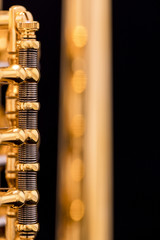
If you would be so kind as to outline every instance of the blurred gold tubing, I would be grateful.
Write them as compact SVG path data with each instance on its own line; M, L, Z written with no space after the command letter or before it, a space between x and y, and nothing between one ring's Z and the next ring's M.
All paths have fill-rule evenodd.
M6 176L7 183L10 188L12 188L16 186L16 168L15 166L17 158L17 154L13 152L12 153L13 149L10 150L12 151L8 153L7 158L5 173L5 178Z
M8 27L6 26L8 26L9 18L9 12L7 11L0 11L0 26Z

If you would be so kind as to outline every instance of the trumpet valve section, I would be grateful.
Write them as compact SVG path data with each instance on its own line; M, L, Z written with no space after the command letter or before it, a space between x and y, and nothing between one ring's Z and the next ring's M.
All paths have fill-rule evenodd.
M0 69L0 84L8 84L8 88L6 94L6 102L5 106L6 112L6 117L8 121L8 128L0 129L0 146L6 145L8 146L6 154L7 155L6 170L6 178L9 189L12 189L12 192L7 193L2 193L2 200L7 198L14 193L13 189L15 189L17 195L23 195L24 199L23 204L17 206L17 202L12 202L12 205L17 207L12 217L14 217L14 221L10 221L8 213L7 217L10 224L6 224L6 236L7 240L13 240L17 238L22 239L34 239L39 228L37 213L37 205L39 198L37 187L37 171L39 170L38 155L39 138L38 125L38 111L40 106L38 100L38 82L40 77L39 68L39 42L37 41L35 32L39 29L39 23L33 20L32 14L23 7L21 6L13 6L7 11L0 11L0 40L5 37L4 42L5 43L0 50L0 63L4 63ZM11 207L9 208L8 212L11 212ZM14 234L10 234L11 229ZM9 206L12 206L9 201Z

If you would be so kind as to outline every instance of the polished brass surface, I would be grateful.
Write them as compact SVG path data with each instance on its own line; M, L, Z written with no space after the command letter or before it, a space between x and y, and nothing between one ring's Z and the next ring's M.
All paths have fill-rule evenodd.
M7 25L8 27L9 17L9 12L7 11L0 11L0 26L6 27Z
M26 142L37 143L39 140L39 134L38 130L34 129L26 129L24 130L25 136L25 140Z
M37 31L39 28L39 23L37 21L33 21L31 22L18 22L17 24L17 28L20 33L21 33L21 37L25 39L31 39L36 38L35 31Z
M7 156L7 160L5 172L6 181L7 181L9 187L12 188L16 186L16 168L15 166L17 158L17 154L11 146L10 148Z
M17 110L39 110L40 108L40 104L37 102L25 102L27 103L21 102L17 102Z
M9 191L5 192L0 192L0 206L3 205L10 205L14 207L19 207L23 205L25 201L25 194L21 191L14 189L12 190L11 188Z
M16 164L16 170L19 171L39 171L40 167L39 163L35 163L31 164L32 163L28 164Z
M17 125L17 108L16 110L18 95L18 84L9 84L9 85L6 92L6 105L5 110L6 116L8 120L10 127L16 127Z
M25 68L26 76L26 78L30 78L35 81L38 82L40 78L40 71L39 73L38 69L34 68Z
M113 170L112 165L112 56L111 51L112 47L111 40L111 11L111 0L62 0L62 19L61 44L61 71L60 94L59 138L58 165L56 220L56 240L113 240L113 212L112 207L113 203L112 180L112 174Z
M38 191L32 190L34 191L24 191L25 198L25 202L29 204L34 204L38 203L39 199L39 195Z
M23 231L31 232L29 231L37 232L39 229L39 224L32 224L28 225L16 224L16 228L18 232L25 232Z
M32 40L27 40L29 39L25 40L27 39L23 40L22 40L17 43L18 47L24 49L32 48L37 49L39 49L40 45L41 44L37 41L30 39Z
M19 82L25 80L27 76L25 71L20 65L14 64L6 68L1 68L0 75L0 83L10 83Z
M23 130L19 129L0 129L0 144L19 144L17 145L24 143L25 141L26 136ZM27 136L28 138L28 133Z
M22 6L17 5L12 7L7 11L0 11L0 88L2 84L8 85L5 95L5 113L0 103L0 157L3 163L0 167L0 171L5 168L5 177L8 185L8 189L0 189L0 215L6 216L5 239L8 240L34 239L39 228L37 220L37 204L39 200L39 194L37 188L37 173L40 167L38 161L39 132L37 128L37 116L40 105L38 101L37 90L37 84L40 78L39 68L38 70L39 51L40 43L36 40L36 36L35 32L39 29L39 23L33 19L33 15Z
M6 235L6 239L13 240L16 238L15 226L16 220L16 210L12 208L8 208L6 222L6 229L5 233Z

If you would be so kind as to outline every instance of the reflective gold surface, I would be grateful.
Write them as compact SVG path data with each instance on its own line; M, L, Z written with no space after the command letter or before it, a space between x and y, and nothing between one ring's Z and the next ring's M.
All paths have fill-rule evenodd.
M113 240L113 219L112 204L113 200L112 183L112 56L111 51L112 47L111 42L111 0L63 0L61 42L61 73L60 96L59 138L57 192L57 211L56 240Z
M16 217L16 213L15 209L11 208L8 208L7 214L6 229L6 233L5 231L6 235L6 239L10 240L14 240L16 237L15 227Z
M0 206L3 205L12 205L14 207L19 207L23 205L25 201L25 194L21 191L14 189L12 190L11 188L9 191L5 193L1 192L0 193Z
M29 232L30 231L37 232L39 229L39 224L25 225L20 224L16 224L16 228L18 232L23 231L21 232L25 231Z
M28 164L16 164L16 170L19 171L39 171L40 167L39 163L35 163L31 164L32 163Z
M9 84L9 85L6 92L6 103L5 110L6 116L9 122L10 127L16 127L17 125L17 108L16 110L18 95L18 85L16 84Z
M15 64L13 65L12 65L6 68L1 68L0 75L0 83L5 83L3 82L12 83L17 82L25 80L27 76L25 70L20 66L16 64Z
M11 147L9 150L7 157L7 160L5 172L5 176L9 187L12 188L16 186L16 166L15 168L17 157L17 153L15 153L13 148Z
M25 147L28 143L28 147L36 145L39 140L39 133L37 129L30 128L24 129L18 128L19 124L19 112L25 113L32 110L37 112L40 107L40 103L33 101L19 101L19 94L20 84L24 82L26 85L31 78L33 82L39 82L40 74L38 68L32 66L32 61L29 65L26 61L26 67L20 65L20 60L19 51L22 50L26 51L25 54L32 54L33 49L38 53L40 45L36 38L35 32L39 29L39 23L33 20L33 17L31 13L27 11L25 7L16 5L11 7L8 11L0 11L0 84L7 84L8 86L5 96L6 99L5 104L5 113L0 102L0 155L1 165L0 170L5 168L5 176L9 189L0 189L0 215L6 215L5 238L7 240L34 239L39 228L39 224L18 224L19 219L17 207L33 206L37 205L39 198L39 194L37 190L19 190L19 185L18 181L24 178L25 174L37 173L39 170L39 164L35 162L27 163L19 162L19 150L22 145ZM30 152L26 152L24 157L32 157ZM24 123L25 114L24 117L22 121ZM25 215L23 220L28 215Z
M39 199L39 195L38 191L34 190L32 191L24 191L25 198L25 202L29 204L34 204L38 203Z
M18 145L24 143L25 139L25 134L23 130L19 129L0 129L0 144L7 144L11 143L18 144Z
M40 104L37 102L27 102L25 103L21 102L17 102L17 104L16 109L19 110L39 110L40 108Z

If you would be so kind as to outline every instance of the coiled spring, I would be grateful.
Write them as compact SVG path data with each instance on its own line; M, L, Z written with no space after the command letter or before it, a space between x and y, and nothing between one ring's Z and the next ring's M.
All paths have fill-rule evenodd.
M25 82L19 85L19 101L22 102L37 102L38 100L38 94L37 87L37 83L31 82ZM38 115L37 117L38 111L36 110L22 110L20 111L19 112L19 127L22 129L37 129L38 125L37 127L38 123L37 124Z
M37 102L38 100L38 87L36 82L24 82L20 84L19 87L19 101L22 102Z
M19 158L19 163L24 163L22 164L29 163L36 163L38 160L38 151L37 144L24 144L20 146L19 149L19 154L18 152L19 156L18 156Z
M19 102L38 102L38 96L37 83L28 78L25 82L19 84ZM19 171L18 174L18 182L17 180L18 189L24 191L30 191L37 190L37 172L31 171ZM34 163L38 162L38 151L37 144L25 143L19 147L18 157L19 159L19 163L27 164ZM37 119L38 119L38 110L19 110L18 114L19 128L24 130L27 129L37 129L38 127ZM37 205L33 205L28 203L18 210L18 224L28 225L37 223ZM37 68L38 64L38 49L19 49L19 64L24 68ZM32 233L23 233L25 236Z
M19 52L19 63L22 67L27 68L37 68L38 64L38 50L36 49L31 48L27 49L20 49Z
M33 224L37 223L37 205L29 205L25 204L21 209L21 212L19 208L18 215L18 220L20 224L25 224L25 225L29 224Z
M38 126L37 119L37 111L35 110L27 110L23 111L19 111L19 127L22 129L37 129L37 124Z
M37 173L35 172L18 172L18 189L24 191L28 191L37 190Z

